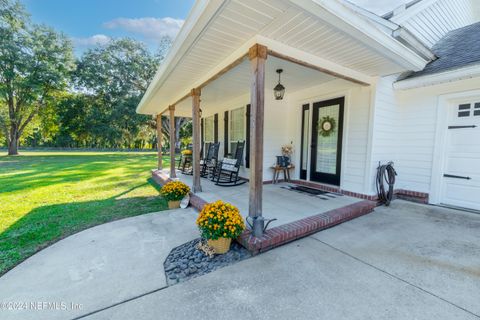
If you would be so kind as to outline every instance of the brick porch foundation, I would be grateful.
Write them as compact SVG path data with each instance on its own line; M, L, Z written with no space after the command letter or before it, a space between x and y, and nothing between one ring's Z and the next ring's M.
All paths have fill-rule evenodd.
M362 201L306 218L282 225L268 229L262 237L257 238L252 236L249 230L246 231L236 240L246 248L254 255L268 250L314 233L353 219L371 212L377 206L376 202L367 200ZM161 186L171 180L167 175L160 171L156 170L152 170L152 179ZM202 209L207 202L192 192L190 194L190 205L199 211Z
M252 236L250 231L245 231L237 240L254 255L309 235L372 212L376 206L376 202L364 200L359 202L336 209L306 218L282 225L268 229L262 237L257 238Z
M338 187L314 182L299 180L292 180L292 183L305 186L314 188L328 192L332 192L339 193L352 197L368 200L378 202L378 195L370 195L344 190ZM400 199L418 203L426 204L428 203L429 195L428 193L413 191L401 189L394 189L394 199Z

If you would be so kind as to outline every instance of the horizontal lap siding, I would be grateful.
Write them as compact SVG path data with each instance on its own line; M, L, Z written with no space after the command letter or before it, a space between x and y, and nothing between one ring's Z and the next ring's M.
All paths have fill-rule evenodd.
M294 159L296 164L300 163L301 125L301 106L305 103L311 103L346 96L344 127L343 162L341 177L341 188L348 191L366 193L365 186L366 173L369 124L370 101L371 87L363 87L341 80L335 80L322 85L309 88L293 93L289 98L289 117L289 136L295 137L294 144L296 150ZM298 167L295 173L297 178L299 175Z
M396 188L427 193L431 192L432 167L437 121L437 112L439 96L452 93L479 89L478 79L458 81L451 83L429 87L402 91L395 91L392 87L395 76L382 78L377 85L375 104L372 163L371 189L374 193L374 179L378 162L394 161L397 173Z
M399 151L398 146L398 135L401 130L401 111L399 107L396 95L392 85L397 76L395 75L379 79L376 88L374 104L374 129L372 139L372 156L371 171L373 174L371 178L370 189L370 193L374 193L375 187L374 176L379 163L385 163L389 161L396 162Z
M379 162L383 164L393 160L398 175L396 181L396 188L425 192L429 192L431 176L432 158L435 134L436 116L436 97L419 94L412 96L412 101L403 101L399 93L394 90L392 84L398 76L391 76L380 79L377 86L375 105L375 119L373 139L372 169L373 174L371 187L374 191L374 177Z
M430 6L405 22L401 24L414 34L419 39L427 45L431 47L450 31L466 26L477 21L479 17L477 15L475 7L475 0L440 0Z
M264 181L272 180L273 173L270 167L276 162L276 156L281 154L281 146L293 142L294 148L293 162L296 166L295 179L299 177L299 170L301 146L301 106L305 101L316 102L346 95L343 155L344 162L343 166L341 187L345 190L355 192L366 193L365 187L367 160L367 153L371 87L364 87L341 80L335 80L322 85L309 88L295 92L288 92L283 101L275 101L270 91L266 91L265 102L264 157ZM202 109L205 117L219 113L219 141L223 143L224 139L223 120L224 111L244 106L249 102L249 95L244 95L235 99L219 103L205 105ZM242 168L241 175L245 177L249 176L249 169Z
M264 180L272 180L272 172L270 168L276 161L276 156L281 154L281 146L289 143L295 140L289 133L288 129L289 123L288 114L289 106L286 100L280 101L275 101L268 90L265 97L265 101L264 140L264 164L263 168L264 172L263 177ZM221 150L219 153L219 159L223 158L224 138L224 124L223 117L225 111L244 107L249 103L250 99L249 95L243 95L239 97L228 101L214 103L210 103L202 108L203 112L202 116L207 117L216 113L219 113L219 129L218 133L221 144ZM243 166L240 171L240 176L247 178L249 177L249 170Z

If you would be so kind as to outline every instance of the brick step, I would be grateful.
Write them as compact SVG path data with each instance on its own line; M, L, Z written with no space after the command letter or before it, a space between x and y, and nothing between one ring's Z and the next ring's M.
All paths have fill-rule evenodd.
M253 237L249 231L245 231L237 240L254 255L269 250L287 243L307 236L317 232L334 226L372 212L376 206L376 202L364 200L346 206L306 218L282 225L268 229L262 237Z

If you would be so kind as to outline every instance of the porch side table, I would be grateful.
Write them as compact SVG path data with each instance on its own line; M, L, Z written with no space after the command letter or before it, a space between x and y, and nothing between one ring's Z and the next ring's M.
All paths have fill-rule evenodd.
M283 171L284 179L286 182L290 182L291 181L290 176L290 170L295 168L295 167L292 163L290 166L284 167L276 165L271 167L273 170L273 182L271 183L275 184L279 182L278 181L281 171L282 173Z

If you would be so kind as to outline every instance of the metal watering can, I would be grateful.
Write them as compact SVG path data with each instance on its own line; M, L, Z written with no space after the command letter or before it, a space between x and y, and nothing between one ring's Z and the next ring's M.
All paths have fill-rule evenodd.
M246 219L246 221L248 225L252 231L253 236L257 237L261 237L267 228L270 223L277 220L276 218L272 219L265 219L264 217L260 216L256 217L252 217L248 216Z

